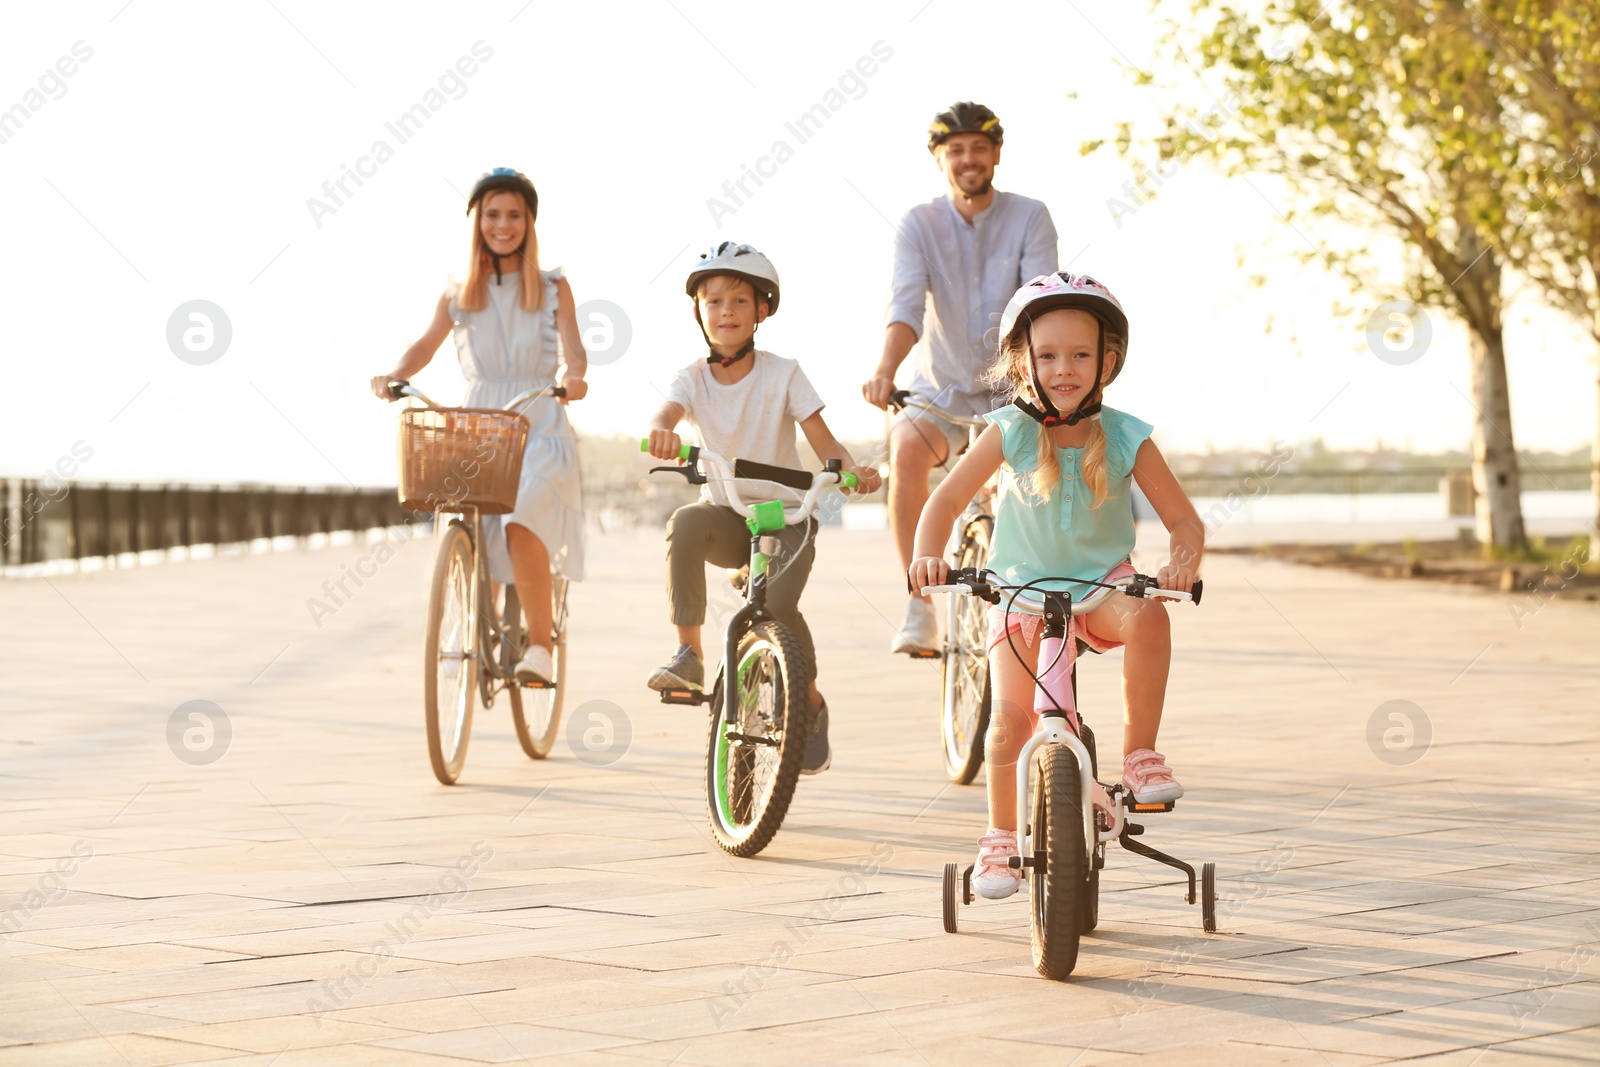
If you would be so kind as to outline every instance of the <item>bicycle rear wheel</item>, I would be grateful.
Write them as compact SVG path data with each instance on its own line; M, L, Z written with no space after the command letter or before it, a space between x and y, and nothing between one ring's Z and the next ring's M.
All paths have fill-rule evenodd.
M432 576L424 648L424 711L430 762L437 781L447 785L455 784L465 763L475 698L477 661L464 652L476 616L471 600L474 554L471 536L460 523L449 523L439 542Z
M543 759L550 753L559 730L566 671L566 603L567 583L565 579L552 577L554 617L552 644L554 671L553 685L543 687L524 687L513 682L510 687L512 715L519 744L530 758ZM526 647L526 632L514 587L507 585L506 626L516 626L515 653L506 665L505 674L510 677L514 664Z
M731 855L746 857L758 854L778 831L792 799L811 725L807 682L796 641L783 625L770 620L757 623L739 642L736 663L731 672L735 689L735 721L729 722L722 703L713 703L707 742L706 791L709 820L718 846ZM713 692L722 693L720 680Z
M986 604L974 596L953 596L948 640L942 664L941 735L945 769L952 782L963 785L972 783L984 758L984 740L990 716L991 696L988 674ZM969 523L957 554L956 567L982 568L987 565L993 520L983 515Z
M1036 770L1032 828L1034 866L1028 868L1031 878L1031 944L1034 967L1042 976L1058 980L1067 977L1075 967L1079 947L1084 895L1088 890L1087 854L1078 762L1072 750L1061 744L1046 744L1037 751L1034 763Z

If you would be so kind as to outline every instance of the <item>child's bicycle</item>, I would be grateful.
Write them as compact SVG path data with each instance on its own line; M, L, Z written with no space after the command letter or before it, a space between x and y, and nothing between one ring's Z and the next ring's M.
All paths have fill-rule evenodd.
M996 605L1008 593L1006 610L1044 616L1038 659L1047 665L1036 678L1035 708L1039 726L1018 754L1017 797L1018 854L1009 866L1025 870L1029 893L1032 959L1040 975L1062 980L1076 967L1080 936L1098 924L1099 871L1104 867L1106 844L1115 840L1128 850L1184 871L1188 878L1187 904L1196 903L1196 874L1192 866L1137 840L1145 828L1129 820L1127 814L1171 812L1177 803L1139 804L1120 781L1108 787L1098 782L1094 735L1087 725L1068 713L1067 693L1076 698L1076 673L1064 651L1068 617L1094 610L1113 590L1137 598L1152 597L1199 603L1203 583L1195 581L1192 593L1158 588L1155 579L1140 574L1111 584L1068 579L1045 579L1017 587L993 581L991 571L950 571L945 585L925 587L923 593L951 591ZM958 903L972 904L972 864L961 871L955 863L946 863L943 874L943 922L946 932L957 932ZM1203 863L1200 880L1203 929L1215 932L1215 864ZM1068 583L1097 586L1100 590L1077 602L1069 592L1035 589L1042 583ZM1110 813L1097 812L1094 801L1099 790Z
M751 513L746 522L752 537L749 571L742 583L746 603L729 619L721 661L712 693L690 689L662 691L662 703L710 706L705 781L708 818L719 848L732 855L746 858L758 854L777 832L791 803L812 725L808 691L811 680L801 665L799 646L789 629L766 611L768 569L778 549L777 532L810 519L823 490L834 484L853 489L856 475L842 472L839 460L830 460L819 474L737 459L731 461L698 446L682 445L679 455L684 464L650 469L683 474L691 485L702 485L713 477L723 484L734 507ZM746 505L737 492L735 478L766 480L807 492L801 504L787 513L781 500ZM703 461L712 472L709 476L699 467Z
M944 645L938 653L912 654L913 658L941 658L941 745L946 773L954 784L970 785L982 764L991 700L985 642L986 628L984 607L978 601L952 597L947 608ZM955 526L956 536L952 538L952 568L980 571L987 566L994 525L995 482L991 481L968 505ZM894 390L889 403L898 409L910 408L921 409L968 430L968 448L988 423L948 411L905 390Z
M528 430L527 420L516 411L535 397L566 395L559 385L525 391L501 409L442 408L406 381L395 380L388 386L392 397L412 396L427 406L402 411L400 439L400 500L407 509L435 513L436 549L424 642L424 708L430 762L437 781L448 786L458 781L467 752L476 693L487 710L501 691L507 694L518 741L529 758L542 759L551 751L558 730L566 667L567 582L553 575L553 679L547 684L519 683L512 671L526 650L526 628L515 584L489 580L482 515L509 514L514 508Z

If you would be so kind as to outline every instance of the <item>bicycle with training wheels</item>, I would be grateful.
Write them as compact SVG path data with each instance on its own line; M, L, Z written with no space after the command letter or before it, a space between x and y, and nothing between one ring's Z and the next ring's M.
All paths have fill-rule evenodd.
M552 574L552 629L553 679L540 683L518 682L513 669L526 651L527 631L515 584L492 582L488 570L483 516L510 513L514 508L529 425L519 410L535 398L565 396L563 386L527 390L500 409L443 408L403 379L389 382L390 396L417 398L424 406L407 408L400 416L400 501L410 510L434 513L436 545L424 639L424 709L430 765L440 784L455 785L465 764L476 697L489 710L500 693L506 694L519 744L528 757L541 760L551 752L557 732L566 674L567 580Z
M941 745L946 773L954 784L971 784L984 760L984 740L989 720L991 699L985 641L986 629L983 605L965 598L951 598L947 608L942 647L936 652L912 653L912 657L941 659ZM953 569L981 570L987 566L994 525L995 480L991 481L968 505L955 526L948 553ZM987 424L983 419L959 415L904 390L894 390L889 402L898 409L921 409L968 430L968 448Z
M779 547L777 532L810 519L824 490L833 485L855 488L856 475L842 472L840 460L829 460L818 474L739 459L729 461L709 450L685 444L680 449L681 466L654 467L651 472L680 473L693 485L702 485L714 478L722 484L734 509L748 512L746 523L752 537L748 574L739 582L745 602L728 622L713 691L682 689L661 691L662 703L710 707L706 746L705 785L708 818L718 847L733 856L748 857L758 854L774 837L790 807L813 722L808 695L811 679L802 665L799 644L789 629L766 609L767 585ZM738 494L737 479L760 479L806 492L797 508L776 500L746 504ZM640 451L649 451L646 438Z
M1007 611L1043 616L1038 661L1046 665L1035 677L1036 730L1019 752L1016 799L1018 853L1008 864L1024 871L1029 894L1032 960L1038 973L1052 979L1065 979L1076 966L1080 937L1096 928L1099 915L1099 871L1104 867L1107 845L1114 841L1130 851L1187 873L1187 904L1196 903L1196 872L1192 866L1137 840L1145 828L1127 818L1130 813L1153 814L1173 811L1176 801L1139 804L1121 781L1107 787L1098 781L1094 733L1072 709L1076 709L1076 657L1064 655L1069 617L1091 612L1113 594L1199 603L1204 585L1196 580L1190 592L1160 588L1154 578L1137 574L1111 584L1053 577L1017 586L996 582L991 571L950 571L943 585L924 587L923 593L948 592L997 606L1005 598ZM943 926L948 933L958 932L958 904L972 904L972 865L945 864L942 882ZM1215 932L1215 864L1204 863L1199 877L1203 930ZM1098 587L1086 597L1076 600L1069 591L1035 587L1070 583ZM1076 651L1093 650L1079 640Z

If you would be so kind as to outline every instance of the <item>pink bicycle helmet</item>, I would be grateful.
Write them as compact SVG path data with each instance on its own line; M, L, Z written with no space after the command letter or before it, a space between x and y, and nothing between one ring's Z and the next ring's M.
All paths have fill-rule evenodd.
M1000 329L1002 351L1011 342L1019 329L1031 331L1031 321L1050 311L1071 308L1091 312L1100 324L1096 365L1103 369L1106 352L1105 337L1107 326L1124 341L1120 351L1115 353L1116 363L1106 384L1116 379L1125 363L1129 334L1128 319L1120 303L1107 287L1090 276L1059 271L1036 277L1022 286L1009 301L1002 315ZM1015 406L1047 426L1062 423L1073 425L1100 412L1102 387L1097 370L1097 386L1072 413L1062 415L1051 403L1034 373L1034 390L1043 410L1019 398Z

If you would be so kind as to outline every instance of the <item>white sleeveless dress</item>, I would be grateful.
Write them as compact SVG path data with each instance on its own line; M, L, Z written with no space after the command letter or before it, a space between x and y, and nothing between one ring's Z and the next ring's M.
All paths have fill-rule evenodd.
M525 390L553 385L562 363L555 312L558 300L555 281L563 276L560 268L544 271L545 298L540 311L531 314L519 308L520 272L506 272L499 284L489 279L487 307L479 311L464 311L457 302L460 283L453 279L447 292L458 358L469 388L463 407L501 408ZM548 551L553 571L571 580L582 580L584 567L584 524L580 470L576 439L565 410L554 398L542 397L528 402L521 411L531 424L515 509L509 515L484 517L490 571L496 581L514 581L504 530L507 523L521 524L539 538Z

